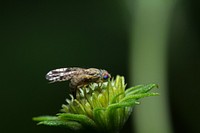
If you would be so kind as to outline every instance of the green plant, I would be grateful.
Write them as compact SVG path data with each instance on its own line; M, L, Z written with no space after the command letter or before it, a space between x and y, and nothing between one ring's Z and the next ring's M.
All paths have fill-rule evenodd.
M33 118L33 120L38 121L38 125L59 126L63 126L73 131L101 132L107 133L105 132L114 133L119 132L122 127L129 117L135 105L139 104L139 99L150 96L157 96L159 93L148 92L153 88L158 86L155 84L139 85L125 90L126 86L124 81L124 77L118 75L115 80L112 79L107 82L100 84L93 83L87 87L80 88L77 92L76 99L70 94L71 99L67 99L67 104L62 105L61 113L59 113L55 116L41 116Z

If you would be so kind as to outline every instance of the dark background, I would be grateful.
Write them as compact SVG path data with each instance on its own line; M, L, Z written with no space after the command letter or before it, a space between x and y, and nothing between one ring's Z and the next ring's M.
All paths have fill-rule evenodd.
M119 1L112 2L108 1L63 1L51 2L46 0L42 1L18 1L8 0L0 3L0 44L1 48L0 57L1 63L0 68L1 72L0 81L1 85L0 90L0 113L1 117L0 128L1 133L19 132L24 133L46 132L53 133L55 132L64 133L66 129L52 127L40 126L36 126L36 123L32 121L32 117L46 114L51 115L57 114L68 95L68 83L64 82L62 83L48 84L44 77L49 70L61 67L77 66L82 67L92 67L103 68L107 70L113 75L119 74L128 77L128 63L129 33L130 25L132 21L126 8L125 4ZM177 4L171 19L171 25L169 34L168 53L168 82L169 89L170 107L173 129L177 133L199 133L200 106L199 102L200 92L199 87L200 63L199 59L200 55L199 50L200 40L199 3L192 1L186 0L181 1ZM123 131L134 129L129 120Z
M168 59L168 79L170 95L169 94L170 101L174 132L177 133L199 133L200 131L199 125L200 115L199 116L200 110L200 85L199 87L200 79L200 15L198 14L200 11L200 2L192 0L185 0L178 3L177 4L172 18L172 22L169 42Z

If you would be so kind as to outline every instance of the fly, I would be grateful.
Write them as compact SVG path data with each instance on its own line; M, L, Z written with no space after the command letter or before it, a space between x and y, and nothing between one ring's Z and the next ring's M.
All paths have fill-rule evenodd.
M49 71L46 75L46 79L50 81L50 83L56 82L67 81L69 80L70 81L69 85L71 89L73 96L76 97L76 90L81 87L89 85L91 83L98 83L106 81L109 78L111 78L111 76L106 70L94 68L90 68L86 69L87 68L72 67L68 67L70 68L62 68L56 69Z

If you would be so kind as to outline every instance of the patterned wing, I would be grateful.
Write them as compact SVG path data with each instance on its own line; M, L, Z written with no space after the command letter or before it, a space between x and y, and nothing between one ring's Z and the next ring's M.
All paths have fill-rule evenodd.
M72 67L70 68L62 68L56 69L49 71L46 75L46 79L50 81L51 83L56 82L66 81L71 79L72 77L73 79L73 76L77 75L83 71L84 69L85 68Z

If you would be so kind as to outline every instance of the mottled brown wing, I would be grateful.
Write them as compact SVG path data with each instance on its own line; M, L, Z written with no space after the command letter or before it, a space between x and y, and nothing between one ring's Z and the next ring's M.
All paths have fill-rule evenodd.
M51 83L56 82L66 81L71 79L73 77L80 74L83 70L85 70L84 68L72 67L68 68L62 68L56 69L49 71L46 75L46 79L50 81Z

